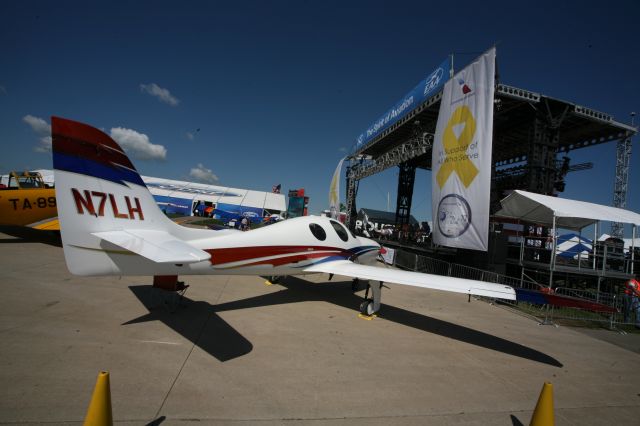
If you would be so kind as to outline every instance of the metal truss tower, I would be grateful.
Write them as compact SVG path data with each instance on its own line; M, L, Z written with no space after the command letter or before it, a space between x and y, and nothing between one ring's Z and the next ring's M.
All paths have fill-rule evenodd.
M357 216L356 199L359 184L359 180L354 172L355 163L346 168L346 184L347 188L346 195L346 225L351 231L355 231L355 221Z
M356 198L359 181L364 178L375 174L394 166L401 166L411 160L424 155L431 149L433 142L433 134L426 132L414 132L414 135L407 141L374 159L370 158L351 159L351 164L347 169L346 186L347 184L346 205L347 214L346 221L346 225L350 230L354 230L357 213L356 206ZM411 199L413 188L413 181L411 187L411 191L408 196L408 206L410 210ZM400 187L401 183L399 181L399 193L398 197L400 197ZM415 178L415 167L413 167L413 175Z
M549 195L552 195L554 191L554 185L557 175L556 156L560 142L560 133L559 129L567 115L569 108L565 106L553 111L549 103L545 100L534 121L530 137L530 141L528 157L528 176L527 189L532 192Z
M396 224L401 226L409 224L410 215L413 192L416 170L416 166L406 162L399 165L399 174L397 196L396 219Z
M613 198L613 207L626 208L626 201L630 163L632 148L631 137L629 133L626 138L618 140L616 154L616 168ZM613 237L622 238L623 236L624 227L622 223L616 222L611 223L611 233Z

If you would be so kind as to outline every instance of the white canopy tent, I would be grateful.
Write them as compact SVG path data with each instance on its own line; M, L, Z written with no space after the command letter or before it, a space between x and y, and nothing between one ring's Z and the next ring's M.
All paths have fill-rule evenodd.
M548 196L520 190L515 190L501 201L502 209L496 213L496 216L521 220L538 224L545 226L552 227L553 242L553 252L551 258L551 272L555 267L557 228L562 228L579 231L590 225L595 224L595 233L594 240L597 240L598 228L598 222L605 221L632 224L632 242L635 241L637 227L640 223L640 214L628 210L591 203ZM631 271L633 274L633 264L634 248L632 243L631 252ZM596 248L594 244L594 263Z
M520 190L516 190L501 201L502 209L495 215L503 217L514 218L547 226L553 226L554 220L557 227L579 231L585 227L601 221L619 222L636 226L640 225L640 214L628 210L591 203L548 196Z

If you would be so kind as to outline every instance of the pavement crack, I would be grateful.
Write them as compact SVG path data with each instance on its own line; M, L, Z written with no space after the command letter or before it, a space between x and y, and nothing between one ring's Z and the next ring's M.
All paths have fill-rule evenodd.
M154 419L157 419L165 405L167 400L179 378L186 364L194 350L201 338L208 323L214 314L215 313L212 309L211 311L202 325L189 351L182 364L164 398L159 408L155 414ZM229 282L229 278L227 278L223 288L219 294L214 304L217 305L223 293L224 293Z

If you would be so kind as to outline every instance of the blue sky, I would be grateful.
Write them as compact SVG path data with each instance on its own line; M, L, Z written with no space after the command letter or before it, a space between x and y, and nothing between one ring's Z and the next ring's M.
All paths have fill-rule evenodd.
M629 112L640 111L640 60L636 27L640 7L638 2L543 2L484 2L453 2L449 6L432 2L303 2L127 2L7 1L0 3L0 171L51 167L51 155L45 151L47 124L51 114L82 121L125 139L138 170L145 175L188 180L203 179L220 185L269 191L274 184L281 183L283 190L304 187L311 198L310 211L316 213L328 206L328 186L334 169L359 134L453 51L458 68L496 42L500 81L612 114L618 121L630 123ZM564 197L611 205L615 165L615 143L572 152L572 162L594 161L593 169L568 175ZM391 210L395 210L397 171L393 169L361 181L357 206L386 210L389 196ZM417 172L412 213L421 220L430 219L430 171ZM635 139L627 207L640 212L638 144Z

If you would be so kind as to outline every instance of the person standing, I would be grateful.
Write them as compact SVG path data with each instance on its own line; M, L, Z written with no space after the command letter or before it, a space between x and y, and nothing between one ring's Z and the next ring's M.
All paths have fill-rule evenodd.
M631 321L630 314L632 310L635 314L635 324L636 328L640 328L640 283L635 279L631 279L625 284L624 307L625 323L630 323Z

